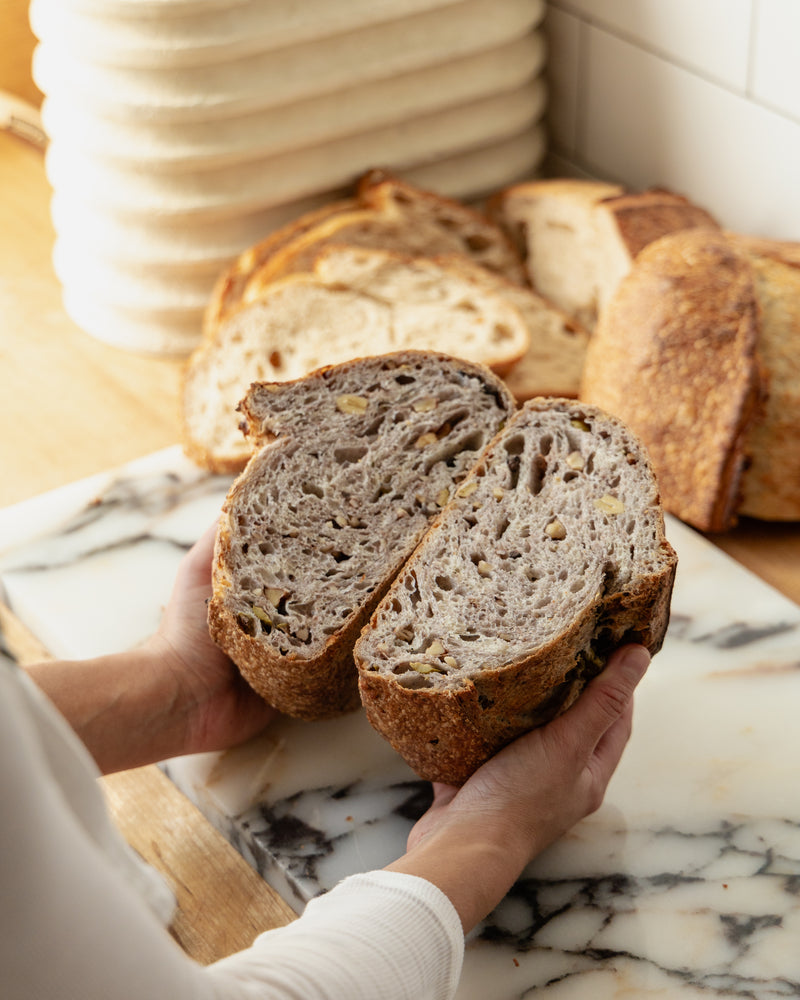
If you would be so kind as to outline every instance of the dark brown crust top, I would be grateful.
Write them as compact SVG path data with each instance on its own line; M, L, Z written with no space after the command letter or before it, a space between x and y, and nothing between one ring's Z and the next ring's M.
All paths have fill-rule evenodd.
M617 415L643 440L650 454L658 479L665 509L703 531L720 532L735 523L745 459L744 436L761 407L763 378L757 354L759 311L749 259L734 248L721 232L708 229L692 229L663 237L644 249L602 315L588 350L580 397Z
M662 236L672 232L696 227L719 228L715 219L705 210L694 204L683 196L666 190L653 188L639 193L628 193L602 200L599 205L611 212L614 217L621 237L633 260L646 246Z

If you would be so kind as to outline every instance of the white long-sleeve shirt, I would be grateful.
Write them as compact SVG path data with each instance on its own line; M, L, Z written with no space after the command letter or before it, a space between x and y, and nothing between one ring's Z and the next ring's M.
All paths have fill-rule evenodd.
M309 903L303 916L289 925L260 934L251 947L205 968L191 960L164 929L173 897L156 872L143 864L116 831L107 813L93 760L66 722L24 673L0 656L0 992L5 1000L250 1000L445 1000L455 993L463 956L463 937L458 917L448 898L433 884L413 876L380 871L350 877L325 895Z

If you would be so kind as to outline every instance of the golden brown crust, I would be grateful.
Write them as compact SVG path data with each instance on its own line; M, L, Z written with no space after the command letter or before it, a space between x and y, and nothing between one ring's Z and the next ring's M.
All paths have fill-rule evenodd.
M337 200L305 214L269 234L262 240L239 255L217 279L204 315L204 333L212 335L225 317L240 304L243 292L251 276L288 243L332 216L352 210L357 203L352 199Z
M762 394L762 374L757 354L759 311L750 262L720 232L709 229L693 229L666 236L645 248L602 316L588 350L580 397L619 416L647 445L658 479L665 509L703 531L724 531L734 523L739 501L747 431L760 409Z
M492 236L502 256L502 265L496 270L509 280L522 285L528 285L527 274L514 243L510 237L487 213L483 213L457 200L410 185L386 169L374 168L363 175L356 188L360 202L382 212L394 210L406 203L428 204L432 213L473 223L478 228L492 227Z
M760 310L760 326L758 350L767 388L763 412L748 430L745 447L749 460L743 479L740 513L767 520L800 520L800 435L797 430L800 419L800 245L761 242L756 246L749 240L736 240L736 246L747 246L753 269L755 287Z

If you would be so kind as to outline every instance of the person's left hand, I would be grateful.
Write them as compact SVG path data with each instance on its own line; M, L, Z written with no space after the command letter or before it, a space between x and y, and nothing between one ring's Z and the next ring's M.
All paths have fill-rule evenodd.
M186 753L226 749L244 741L264 728L278 713L249 687L231 661L211 639L207 624L207 601L211 594L211 570L216 526L215 522L186 555L179 566L170 599L157 632L146 642L146 647L160 657L172 674L178 690L178 703L186 721Z

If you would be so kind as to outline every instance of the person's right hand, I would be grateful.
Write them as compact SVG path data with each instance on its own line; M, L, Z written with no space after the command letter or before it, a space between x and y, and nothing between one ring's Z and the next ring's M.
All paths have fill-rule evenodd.
M613 653L605 670L592 681L570 709L550 723L517 739L487 762L459 789L445 785L434 785L434 803L410 832L407 854L388 868L421 875L438 885L452 898L466 931L484 917L503 897L527 863L581 819L598 809L630 735L634 692L651 659L644 646L628 645Z

